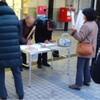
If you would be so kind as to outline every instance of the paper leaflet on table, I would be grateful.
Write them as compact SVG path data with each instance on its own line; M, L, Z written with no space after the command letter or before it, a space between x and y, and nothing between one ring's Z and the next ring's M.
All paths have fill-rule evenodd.
M47 48L45 47L47 46L43 47L42 46L39 42L39 44L25 45L21 45L20 47L22 48L20 49L24 51L24 53L28 52L32 54L31 59L33 61L37 61L38 55L37 51L38 52L42 52L50 50ZM29 60L28 55L27 57L27 63L30 63L28 62ZM43 44L45 44L44 42Z
M39 49L30 45L28 45L25 49L26 51L31 52L37 52L38 50Z
M40 43L40 45L45 45L47 47L56 45L53 43Z

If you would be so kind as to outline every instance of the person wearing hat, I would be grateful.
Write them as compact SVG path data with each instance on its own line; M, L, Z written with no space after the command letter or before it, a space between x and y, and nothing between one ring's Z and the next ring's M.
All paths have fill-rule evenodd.
M48 20L50 19L46 20L38 20L37 25L36 23L35 37L35 42L38 43L44 43L55 42L55 40L52 40L52 32L55 27L56 29L56 23L52 20ZM38 57L37 66L38 68L42 68L42 65L49 67L51 66L47 63L47 53L41 53L43 54L39 54Z
M79 32L74 28L73 27L71 28L72 34L71 34L78 42L79 44L79 42L86 43L91 43L93 47L93 51L92 54L88 55L89 56L84 56L80 54L77 52L76 51L77 55L77 65L76 76L76 80L74 84L70 85L69 84L69 88L77 90L81 90L81 88L83 85L90 86L91 78L89 64L91 58L95 57L96 47L97 39L98 27L95 21L96 17L96 13L94 9L92 8L85 8L82 12L84 16L84 23L82 27L81 27Z

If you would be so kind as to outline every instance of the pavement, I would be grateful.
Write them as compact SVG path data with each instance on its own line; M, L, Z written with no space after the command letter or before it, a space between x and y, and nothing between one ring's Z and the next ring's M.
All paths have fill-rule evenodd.
M70 63L69 61L70 65L68 70L68 58L65 56L64 57L64 58L56 60L53 61L53 68L51 68L43 67L42 69L38 69L36 63L32 68L32 83L30 88L28 84L29 76L29 70L24 69L22 72L23 83L24 87L25 97L24 95L24 100L100 100L100 84L97 84L92 81L90 86L83 86L81 90L82 91L73 90L68 87L69 85L74 83L75 82L76 70L76 64L77 58L75 54L76 46L77 42L73 37L69 36L71 40L71 45L70 54L71 52ZM8 93L8 100L17 100L18 97L17 97L14 86L13 77L11 71L7 70L6 73L6 85ZM63 31L54 31L53 34L53 38L57 40L61 37L62 33L67 33ZM59 51L60 55L68 55L66 48L63 49ZM51 63L50 61L49 64ZM70 35L70 32L69 33ZM50 56L49 57L50 59Z

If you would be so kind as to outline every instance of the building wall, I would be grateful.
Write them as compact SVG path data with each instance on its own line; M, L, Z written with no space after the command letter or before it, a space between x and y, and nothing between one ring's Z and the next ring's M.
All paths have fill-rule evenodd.
M31 15L35 17L36 19L37 15L37 10L38 6L47 6L48 9L48 4L49 0L6 0L10 6L14 9L19 18L19 19L24 18L28 15ZM58 20L59 14L59 8L62 7L66 7L72 5L76 8L76 15L78 12L78 10L83 9L87 7L90 7L91 5L91 0L54 0L53 15L53 20L57 21L58 25L58 27L63 27L64 25L64 23L60 23ZM23 17L20 15L23 14Z
M89 7L91 7L91 4L92 0L80 0L79 5L79 9L83 9Z

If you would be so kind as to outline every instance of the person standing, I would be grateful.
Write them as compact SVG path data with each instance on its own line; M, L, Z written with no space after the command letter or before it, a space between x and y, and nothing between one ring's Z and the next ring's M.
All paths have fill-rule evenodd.
M92 58L92 62L91 65L93 65L96 61L98 55L98 51L100 47L100 18L97 18L97 23L99 31L98 29L97 41L96 52L96 53L94 58Z
M38 21L36 25L35 36L35 42L38 43L44 43L55 42L55 40L52 40L52 32L53 30L56 26L55 22L51 20L47 19L49 20L38 20ZM47 63L47 53L41 53L43 54L39 54L38 57L38 61L37 62L38 66L36 67L41 68L42 68L42 65L49 67L51 66Z
M24 93L22 79L20 68L21 64L22 64L22 60L20 48L18 35L19 33L19 21L13 10L8 6L6 2L0 1L0 98L4 100L5 99L7 99L7 95L8 96L5 84L5 68L10 68L12 72L14 79L15 86L16 92L18 96L19 99L23 99L24 95Z
M96 13L94 9L92 8L85 8L82 12L84 16L84 21L85 21L82 27L81 27L79 32L76 32L78 31L74 28L71 28L72 32L72 34L71 34L78 42L79 44L79 42L86 43L91 43L93 47L93 53L91 55L85 56L82 55L77 52L77 64L76 79L75 84L69 85L69 88L77 90L81 90L82 85L90 86L91 78L89 64L90 59L94 57L95 57L96 50L97 36L98 31L98 27L95 21L96 17Z

